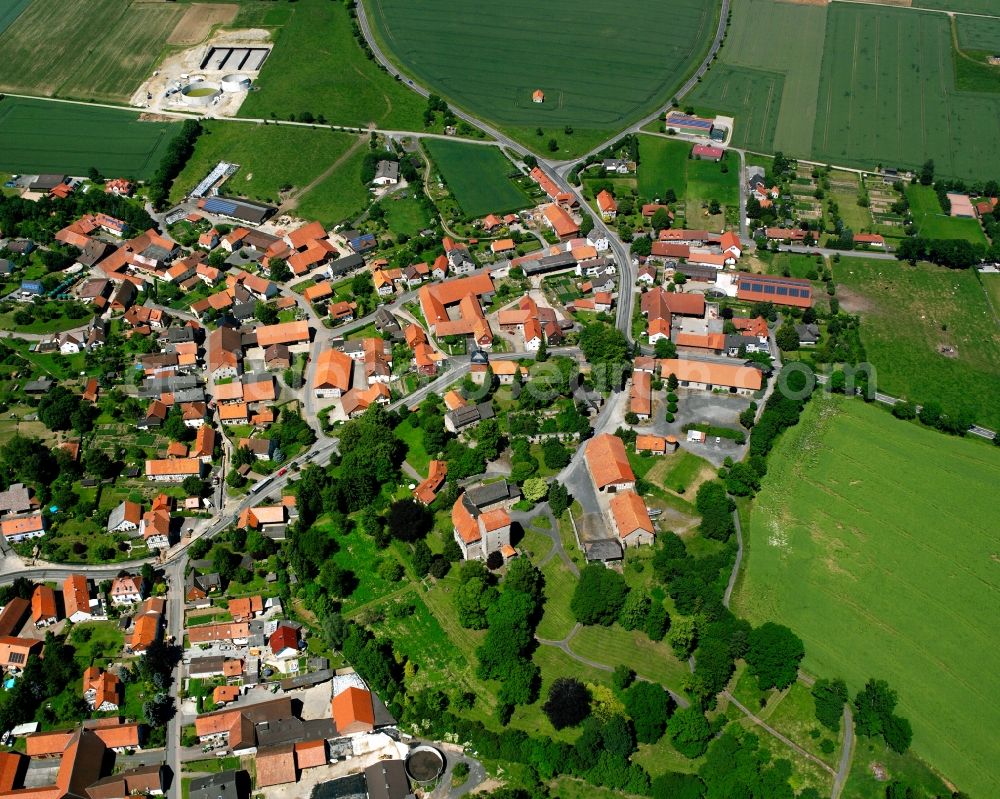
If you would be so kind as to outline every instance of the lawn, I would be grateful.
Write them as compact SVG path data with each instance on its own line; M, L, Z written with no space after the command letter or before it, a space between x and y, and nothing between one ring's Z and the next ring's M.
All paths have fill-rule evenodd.
M584 626L569 644L571 650L576 654L612 667L623 664L633 668L639 676L659 683L678 693L683 693L685 678L690 675L688 666L677 659L670 647L664 643L651 641L642 631L627 631L616 624L610 627Z
M994 795L1000 788L1000 739L982 731L998 728L1000 708L986 698L1000 693L1000 675L995 668L995 629L989 609L996 608L1000 587L993 560L996 530L1000 522L993 491L1000 478L1000 452L980 442L954 438L893 419L881 409L854 400L816 397L805 411L802 421L779 441L750 517L745 575L735 600L735 611L755 624L771 619L789 625L806 643L804 667L813 674L843 676L855 692L872 675L888 680L899 693L900 711L914 725L914 751L972 795Z
M417 4L403 0L368 0L366 9L385 52L418 80L466 110L500 126L529 147L543 149L551 133L567 149L582 152L597 142L591 133L603 130L605 139L666 102L701 59L717 28L718 3L713 0L672 0L668 3L643 0L614 10L613 19L597 0L578 2L563 0L543 5L527 0L486 6L430 0ZM455 58L456 42L473 57ZM532 92L542 89L545 102L532 103ZM533 134L537 126L546 132L541 138ZM572 135L565 135L565 125L575 129Z
M975 412L976 421L992 429L1000 428L1000 407L996 400L1000 387L1000 338L994 316L975 274L922 264L913 267L899 262L850 258L833 265L841 301L852 312L862 311L861 337L869 360L876 370L879 390L919 402L937 399L946 410L968 408ZM942 347L954 347L951 357L938 351Z
M352 151L346 159L340 162L336 170L305 194L296 200L296 214L309 219L316 219L328 226L347 221L360 214L367 207L371 200L368 188L361 180L361 173L365 152L363 148Z
M685 196L687 189L687 163L691 146L685 143L658 136L639 136L640 165L638 169L638 188L640 195L651 199L663 197L667 189L673 189L678 198Z
M804 156L808 154L812 142L827 16L826 4L794 4L770 0L750 0L733 6L731 23L720 56L704 78L685 100L700 109L717 111L735 117L733 144L767 153L775 149ZM780 47L762 47L761 42L780 42Z
M0 14L0 29L7 27L0 37L0 50L4 55L4 67L0 76L0 91L122 102L127 102L140 83L151 75L173 29L185 10L182 4L137 2L130 0L63 0L58 3L35 0L8 27L3 24L10 12Z
M906 195L919 236L930 239L966 239L975 243L989 244L977 219L951 217L944 213L937 195L932 186L912 185L906 188Z
M194 188L219 162L223 160L239 164L241 168L224 184L225 193L266 202L280 202L282 189L293 192L304 188L327 169L339 161L358 141L358 137L350 134L304 128L217 121L204 123L205 130L198 140L194 153L174 183L171 193L172 202L179 200ZM367 189L360 181L360 161L354 174L348 174L349 157L329 180L338 177L343 187L362 199L367 196Z
M739 166L735 156L728 156L721 162L694 160L689 157L692 147L691 143L658 136L645 135L640 137L640 165L638 171L638 187L640 195L646 198L662 197L667 189L673 189L679 198L684 197L694 200L717 200L724 205L736 205L739 200Z
M365 54L353 37L351 17L344 3L333 3L328 0L301 0L289 8L272 8L265 11L265 25L269 22L267 15L280 14L274 21L282 25L276 43L255 84L258 91L251 92L241 107L240 114L245 117L266 118L274 114L281 118L307 111L318 117L321 113L331 124L365 127L372 123L381 128L423 130L421 116L427 102L379 69Z
M23 306L18 306L9 313L0 313L0 329L34 334L58 332L86 326L92 317L92 307L87 307L87 315L81 318L70 316L66 311L70 306L64 302L49 302L47 306L57 312L55 316L49 319L36 318L28 324L17 324L14 320L15 315Z
M536 631L540 638L552 640L562 640L571 631L576 621L570 609L570 603L577 580L560 557L553 557L541 569L545 578L545 600L543 616Z
M424 448L422 431L413 425L414 418L412 416L396 427L395 432L396 437L403 441L407 446L406 461L420 474L426 477L429 467L430 457Z
M147 179L155 172L177 129L173 123L139 121L137 113L80 105L7 97L0 102L0 169L22 173L44 173L61 172L84 176L92 166L107 175Z
M390 231L396 234L402 233L412 237L417 235L419 231L428 227L430 220L423 207L413 196L403 196L391 195L380 202L386 213L385 220Z
M530 206L531 202L525 193L510 180L510 175L518 173L516 169L499 148L440 139L426 139L424 144L438 171L467 218L480 217L490 213L501 214Z

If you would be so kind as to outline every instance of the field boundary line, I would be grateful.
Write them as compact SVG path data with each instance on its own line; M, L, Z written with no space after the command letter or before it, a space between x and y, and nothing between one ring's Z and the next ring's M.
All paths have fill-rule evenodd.
M866 6L873 6L896 9L907 11L917 11L944 14L951 17L958 16L965 16L989 19L996 19L1000 20L1000 16L979 13L930 8L918 6L903 6L890 3L875 2L872 0L829 0L830 3L837 3Z

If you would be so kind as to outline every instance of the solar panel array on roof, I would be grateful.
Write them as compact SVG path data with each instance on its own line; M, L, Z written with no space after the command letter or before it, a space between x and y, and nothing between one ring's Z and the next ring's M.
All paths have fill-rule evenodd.
M209 212L229 215L236 211L238 206L234 202L219 198L210 198L205 200L203 208Z

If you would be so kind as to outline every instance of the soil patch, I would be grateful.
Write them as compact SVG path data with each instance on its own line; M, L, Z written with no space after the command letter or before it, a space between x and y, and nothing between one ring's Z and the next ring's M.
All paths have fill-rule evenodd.
M866 313L871 312L876 309L876 305L867 297L846 287L842 284L837 284L837 299L839 300L841 309L850 313Z
M213 26L231 24L239 11L239 6L235 4L205 4L195 3L188 7L183 16L176 25L167 40L168 45L189 45L196 44L204 40L211 32Z

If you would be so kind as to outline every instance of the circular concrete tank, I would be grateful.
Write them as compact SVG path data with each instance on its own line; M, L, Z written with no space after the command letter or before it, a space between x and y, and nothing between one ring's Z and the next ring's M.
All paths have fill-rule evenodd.
M438 749L427 745L420 745L413 748L408 754L405 760L405 769L412 780L419 783L426 783L436 779L443 773L445 766L444 757Z
M185 104L195 106L209 106L221 93L220 87L216 84L203 81L189 83L181 89L181 95Z
M221 80L221 87L223 92L237 92L250 90L251 82L250 77L240 74L231 74L224 76Z

